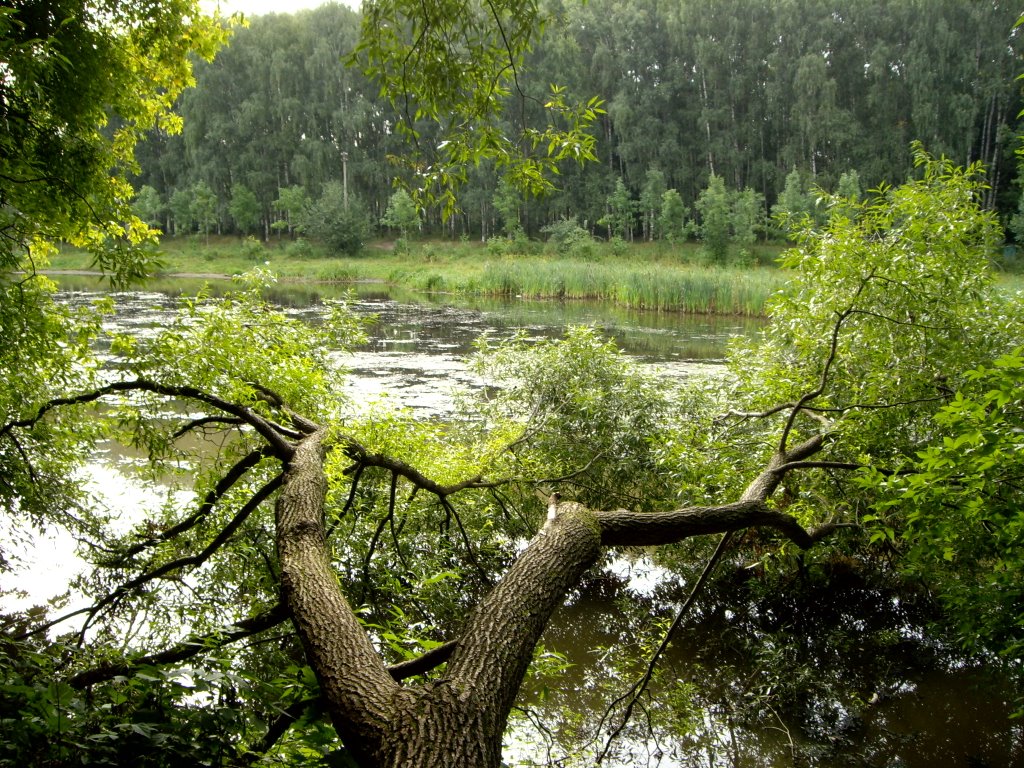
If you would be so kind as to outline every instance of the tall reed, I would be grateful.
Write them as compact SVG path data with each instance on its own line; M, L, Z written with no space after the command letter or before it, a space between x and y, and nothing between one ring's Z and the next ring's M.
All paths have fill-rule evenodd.
M618 263L607 264L577 261L503 260L488 262L479 278L465 288L470 292L531 298L581 299L608 300L624 306L662 311L748 315L762 315L767 298L782 286L785 274L770 268L735 269L684 265L634 265Z

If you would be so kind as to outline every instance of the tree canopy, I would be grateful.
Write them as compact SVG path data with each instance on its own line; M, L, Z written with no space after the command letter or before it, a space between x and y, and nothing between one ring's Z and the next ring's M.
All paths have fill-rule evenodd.
M235 182L253 190L271 224L279 191L298 184L315 200L328 182L342 180L342 152L347 152L350 188L379 222L397 181L426 204L424 225L441 232L440 210L452 206L461 213L444 231L481 234L498 215L499 180L548 194L522 199L521 223L530 236L564 218L574 218L593 234L609 235L609 227L597 225L620 179L631 199L646 202L631 214L630 230L641 238L650 222L649 173L658 172L666 189L675 189L698 226L695 202L715 174L730 192L762 194L766 212L777 203L794 171L799 195L817 187L836 192L842 175L857 171L862 189L904 181L913 171L907 148L913 139L965 166L980 159L991 170L984 203L1010 215L1018 203L1013 147L1020 104L1014 78L1019 42L1013 25L1019 9L1006 3L933 2L926 11L876 0L846 2L841 12L819 0L721 2L709 11L701 1L477 4L439 0L435 3L369 3L361 14L339 5L255 18L212 64L197 67L197 87L181 100L186 127L182 138L155 133L142 151L140 185L155 187L164 200L204 179L226 207ZM598 162L577 163L591 152ZM528 26L543 20L542 33Z
M45 241L63 240L93 250L98 265L120 278L140 273L145 264L135 251L129 259L117 244L137 245L150 235L150 229L133 215L130 205L134 193L127 177L138 170L133 148L143 135L156 128L172 134L180 130L181 120L170 111L183 90L193 82L191 53L209 59L227 36L218 22L199 14L194 2L179 0L157 4L74 0L65 2L28 2L0 9L0 40L3 46L3 150L0 166L3 200L3 238L0 247L0 268L17 267L31 245L41 250Z

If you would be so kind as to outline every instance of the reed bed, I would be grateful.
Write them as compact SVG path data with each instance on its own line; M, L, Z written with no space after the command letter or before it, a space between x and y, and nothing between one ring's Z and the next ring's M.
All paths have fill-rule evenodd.
M480 278L465 288L470 292L492 295L519 296L527 298L586 299L610 301L625 306L650 310L713 314L729 314L753 316L763 314L766 300L784 284L785 274L775 269L765 268L736 269L687 265L654 265L606 264L575 261L510 260L486 263Z
M311 247L300 252L293 244L249 247L235 239L219 238L206 247L193 239L170 240L161 254L166 274L218 272L229 276L259 265L274 272L284 281L303 280L332 283L375 280L417 291L458 293L468 295L604 301L631 308L700 314L764 315L765 301L785 283L786 273L771 267L724 267L690 263L671 258L652 258L650 251L638 248L620 256L601 252L596 259L559 258L538 254L494 257L479 247L460 245L448 250L434 245L401 255L373 247L355 258L332 258ZM54 259L54 269L87 269L91 258L70 248Z

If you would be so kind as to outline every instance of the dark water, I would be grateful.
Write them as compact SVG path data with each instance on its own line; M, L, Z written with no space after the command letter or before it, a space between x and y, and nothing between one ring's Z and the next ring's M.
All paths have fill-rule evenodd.
M699 603L659 665L661 676L603 766L772 766L867 766L871 768L996 768L1024 766L1024 723L1008 719L1013 709L1011 688L983 661L963 658L928 634L929 607L909 603L895 590L866 578L823 578L819 575L778 592L760 591L750 582L727 584ZM353 398L368 401L384 395L427 416L443 415L450 406L453 387L476 385L463 361L482 332L502 339L519 330L536 339L558 336L567 324L597 324L638 362L673 378L717 369L731 335L757 333L757 321L633 312L590 303L465 301L392 294L381 286L363 285L349 295L355 310L377 316L368 346L347 356ZM571 665L532 690L528 711L515 713L504 759L511 765L591 766L608 733L607 724L599 734L596 727L609 702L627 691L639 670L626 668L622 658L643 658L651 649L636 648L637 629L670 618L689 581L660 570L649 557L637 553L616 559L574 595L543 638L546 649L562 654ZM147 335L174 310L176 293L195 293L203 282L175 282L114 296L118 309L109 329ZM298 316L317 319L320 299L342 297L348 288L283 285L268 296ZM89 302L99 289L91 278L61 278L63 301ZM663 723L684 718L687 736L674 735ZM681 683L687 693L681 704L673 695ZM696 552L692 561L699 564L706 553Z

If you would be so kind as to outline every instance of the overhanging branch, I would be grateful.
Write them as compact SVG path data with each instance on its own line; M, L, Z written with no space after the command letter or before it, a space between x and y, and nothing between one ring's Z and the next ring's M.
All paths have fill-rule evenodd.
M713 507L689 507L666 512L635 512L624 509L592 512L600 527L602 544L608 546L650 546L674 543L696 536L730 532L751 527L772 527L802 548L809 548L814 542L809 533L790 515L773 510L763 500L751 500Z
M156 536L133 546L120 555L115 565L124 563L131 557L147 548L151 547L175 537L191 529L208 516L218 501L252 468L269 455L265 448L260 448L249 453L232 466L206 495L202 503L194 513L180 522L166 529Z
M180 398L198 401L237 418L254 428L270 444L278 458L289 459L295 450L293 446L279 428L250 409L190 386L165 385L147 379L138 379L130 381L115 382L95 390L70 397L53 399L39 407L33 416L9 422L0 428L0 438L17 428L30 428L36 424L50 411L59 407L91 403L109 395L128 392L148 392L174 398Z

